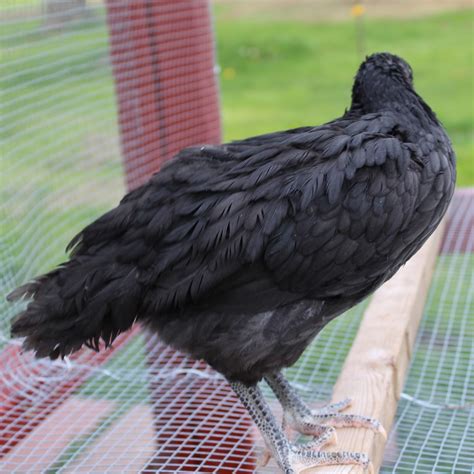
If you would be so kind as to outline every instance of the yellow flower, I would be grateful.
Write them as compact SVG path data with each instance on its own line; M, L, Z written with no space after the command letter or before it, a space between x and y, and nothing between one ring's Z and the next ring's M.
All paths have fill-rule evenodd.
M364 14L365 12L365 8L362 4L358 3L352 6L351 11L352 16L357 17L358 17Z
M230 67L223 69L223 78L227 80L230 80L235 78L236 74L236 72L234 68Z

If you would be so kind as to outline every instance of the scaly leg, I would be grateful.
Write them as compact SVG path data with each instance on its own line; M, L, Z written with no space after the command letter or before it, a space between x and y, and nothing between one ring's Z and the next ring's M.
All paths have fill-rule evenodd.
M346 452L320 452L316 450L328 442L328 437L323 435L316 440L306 445L298 445L290 443L276 421L259 388L255 385L248 386L239 382L230 382L231 386L261 432L268 448L285 474L297 474L300 470L311 467L326 465L353 464L361 465L365 468L372 469L370 462L365 454Z
M320 436L332 427L364 427L379 433L386 438L386 432L379 421L365 416L349 414L338 413L351 405L351 399L346 399L337 403L328 405L320 409L312 410L303 402L294 389L281 373L276 373L265 377L265 379L277 397L283 407L284 415L284 424L288 424L290 427L303 434L316 436ZM333 434L335 440L335 433Z

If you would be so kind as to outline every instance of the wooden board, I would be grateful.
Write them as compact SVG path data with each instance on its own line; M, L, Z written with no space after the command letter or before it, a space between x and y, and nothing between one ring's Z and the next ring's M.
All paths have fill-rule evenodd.
M348 412L364 415L379 419L388 433L391 428L411 357L413 347L442 239L446 221L444 220L438 228L417 254L413 256L399 272L376 292L365 312L355 340L346 360L333 392L333 403L349 397L354 401ZM367 453L372 461L376 473L380 470L386 442L383 437L366 429L338 429L338 445L329 447L327 451L350 451ZM361 474L364 470L358 466L335 466L305 469L303 474Z

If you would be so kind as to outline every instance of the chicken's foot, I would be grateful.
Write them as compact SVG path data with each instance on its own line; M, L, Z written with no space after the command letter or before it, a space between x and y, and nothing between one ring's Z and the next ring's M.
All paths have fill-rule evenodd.
M318 451L322 446L332 441L332 431L324 427L320 429L320 435L309 443L300 445L289 442L283 431L279 426L261 392L257 385L247 385L235 381L230 383L233 389L247 410L259 429L270 452L285 474L298 474L301 470L312 467L328 465L351 464L360 465L367 469L372 470L372 466L367 456L363 453L341 452L322 452Z
M265 379L279 400L283 408L283 426L287 425L300 433L307 435L320 436L323 431L330 427L360 427L367 428L379 433L386 439L386 433L382 425L378 420L364 416L352 414L347 414L339 413L351 405L351 401L349 398L336 403L330 404L319 409L310 409L306 403L302 400L294 389L281 373L276 373L265 377Z

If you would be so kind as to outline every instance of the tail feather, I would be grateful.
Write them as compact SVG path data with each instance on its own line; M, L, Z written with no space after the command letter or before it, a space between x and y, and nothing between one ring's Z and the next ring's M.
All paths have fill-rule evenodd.
M12 337L25 337L24 346L25 350L33 350L37 357L49 357L53 359L71 354L85 345L95 350L99 349L101 339L108 347L118 335L131 327L137 318L141 299L141 289L134 270L129 266L101 262L96 258L91 257L89 261L79 262L72 260L61 267L18 288L8 295L7 300L13 301L27 298L31 299L26 308L14 318L11 328Z
M6 299L10 302L18 301L19 300L33 297L41 287L44 282L49 279L53 277L53 274L59 270L56 270L52 272L41 276L25 284L20 286L7 295Z

